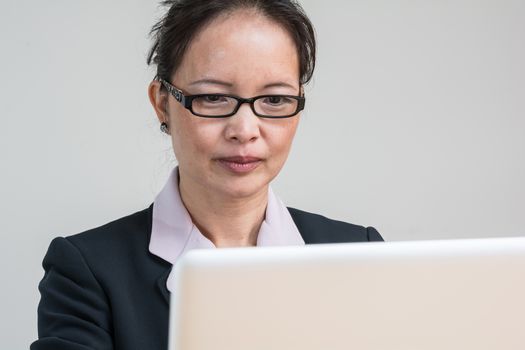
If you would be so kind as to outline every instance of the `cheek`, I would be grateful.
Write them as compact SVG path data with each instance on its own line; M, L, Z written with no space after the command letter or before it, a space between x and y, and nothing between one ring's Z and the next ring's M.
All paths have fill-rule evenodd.
M298 123L299 118L292 118L294 119L280 120L281 124L277 124L275 127L270 130L269 145L273 156L280 162L284 161L287 157L292 144L297 129Z
M174 129L172 135L173 147L178 160L186 159L189 162L194 162L203 157L211 157L213 151L217 149L217 145L221 134L220 126L207 120L198 119L194 116L182 115L173 118Z

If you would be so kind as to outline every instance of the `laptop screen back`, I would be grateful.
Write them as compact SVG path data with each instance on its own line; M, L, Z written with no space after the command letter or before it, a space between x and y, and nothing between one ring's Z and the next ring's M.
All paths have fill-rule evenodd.
M191 251L180 261L175 270L176 290L172 293L170 323L170 350L270 350L409 349L507 349L525 349L525 238L494 239L317 245L301 247L223 249Z

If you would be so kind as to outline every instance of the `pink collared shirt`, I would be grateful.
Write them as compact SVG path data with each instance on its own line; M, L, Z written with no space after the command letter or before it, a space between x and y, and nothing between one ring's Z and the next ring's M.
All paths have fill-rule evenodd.
M215 246L209 239L205 237L193 223L190 216L181 199L178 184L178 167L174 167L166 184L154 200L151 237L149 247L151 253L169 262L173 265L189 250L215 248ZM281 200L275 195L269 185L268 190L268 201L265 218L260 228L257 239L257 246L271 246L304 245L305 243L288 210ZM172 293L174 284L173 267L166 284L168 289Z

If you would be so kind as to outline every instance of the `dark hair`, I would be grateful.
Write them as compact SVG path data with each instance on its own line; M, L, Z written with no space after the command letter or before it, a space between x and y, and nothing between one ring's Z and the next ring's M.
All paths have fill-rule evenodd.
M150 35L154 38L154 42L149 52L147 60L148 65L154 64L158 67L156 77L168 80L180 65L184 55L196 33L208 23L222 14L230 13L238 9L254 9L270 19L283 26L291 35L296 45L299 59L300 83L305 84L311 80L315 66L316 49L315 34L312 24L298 2L294 0L167 0L160 3L165 6L169 6L168 12L152 28Z

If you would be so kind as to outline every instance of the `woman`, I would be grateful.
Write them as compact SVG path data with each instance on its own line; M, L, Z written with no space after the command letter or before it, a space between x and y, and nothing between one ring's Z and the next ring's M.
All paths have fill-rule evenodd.
M189 249L239 246L282 245L383 240L376 230L328 219L321 216L285 207L268 185L279 173L288 155L304 104L303 85L310 80L315 64L315 43L313 27L299 5L292 1L278 0L245 0L233 1L211 0L164 1L171 9L153 29L155 40L148 62L157 65L157 76L149 87L149 98L158 117L161 130L170 136L178 163L165 186L149 208L78 235L53 240L43 262L45 275L39 286L41 297L38 312L39 339L32 344L31 349L167 349L169 292L173 286L172 266Z

